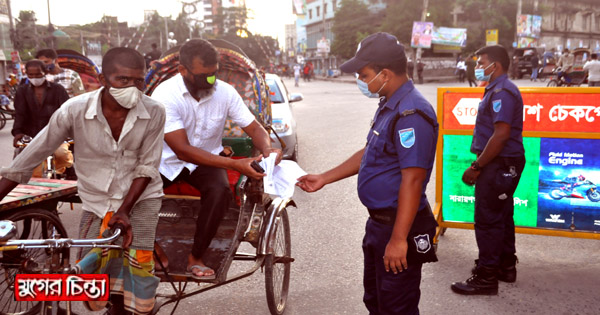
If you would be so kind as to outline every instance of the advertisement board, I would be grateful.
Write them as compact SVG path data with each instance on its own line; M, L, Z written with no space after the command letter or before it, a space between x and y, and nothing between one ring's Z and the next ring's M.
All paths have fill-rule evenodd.
M415 21L413 23L413 27L411 39L411 47L416 48L430 48L432 43L433 23L431 22L421 22Z
M541 33L542 17L537 15L519 15L517 21L517 35L521 37L539 38Z
M524 123L524 141L526 165L514 197L514 217L517 232L526 233L600 239L600 194L595 183L600 183L600 106L600 88L521 88L524 105L523 119ZM440 139L437 152L436 213L440 227L472 228L474 213L474 187L465 185L460 176L476 157L470 150L477 109L484 92L484 88L438 88L438 118L440 125Z
M465 47L467 38L467 29L463 28L434 27L433 36L431 40L432 44L437 44L454 46Z
M498 43L498 29L489 29L487 30L486 31L486 46L495 45L499 44Z

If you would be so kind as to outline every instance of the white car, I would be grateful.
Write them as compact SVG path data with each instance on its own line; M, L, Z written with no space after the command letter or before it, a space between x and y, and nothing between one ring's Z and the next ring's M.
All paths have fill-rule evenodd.
M289 93L285 85L279 76L274 74L266 74L266 81L269 88L270 99L272 103L271 107L272 111L272 126L276 133L283 141L287 145L283 151L283 157L292 160L297 161L298 153L298 146L296 130L296 122L293 116L293 112L291 103L301 101L304 97L299 93ZM275 134L271 133L271 137L274 142L272 147L281 148L280 143Z

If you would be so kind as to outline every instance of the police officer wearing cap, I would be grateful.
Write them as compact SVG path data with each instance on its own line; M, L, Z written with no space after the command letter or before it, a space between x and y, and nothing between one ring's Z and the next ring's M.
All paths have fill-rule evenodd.
M478 59L475 74L478 80L489 82L478 110L471 149L478 157L464 172L462 179L467 185L475 185L475 234L480 256L475 262L471 277L463 282L456 282L451 285L453 291L460 294L473 295L479 294L493 295L498 293L498 280L509 282L516 282L515 228L513 217L514 210L513 195L518 185L525 164L524 149L522 136L523 122L523 101L517 86L509 80L506 72L509 67L510 59L504 47L497 45L484 47L476 52Z
M364 147L338 166L321 174L311 174L299 178L298 186L309 192L317 191L327 184L358 174L358 196L368 210L370 217L366 224L366 231L363 241L364 263L364 303L371 314L418 314L422 263L438 261L432 243L437 224L427 201L425 190L432 171L438 134L438 126L434 109L416 89L406 73L407 63L403 45L392 35L385 33L377 33L369 36L361 42L355 56L341 66L342 72L357 73L357 84L365 96L376 98L382 96Z

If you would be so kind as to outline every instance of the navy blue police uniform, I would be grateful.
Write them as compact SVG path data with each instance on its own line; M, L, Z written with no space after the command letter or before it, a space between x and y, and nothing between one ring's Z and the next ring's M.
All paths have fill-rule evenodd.
M503 74L488 85L485 90L484 96L479 105L471 151L479 156L483 151L494 131L494 123L503 122L510 125L510 137L497 157L483 167L475 185L475 231L476 239L479 250L479 265L494 268L502 267L502 262L513 258L516 251L515 246L515 236L513 215L514 211L513 195L518 185L525 163L523 140L522 136L523 124L523 101L517 86L509 80L507 75Z
M423 263L437 261L432 243L437 224L427 201L425 191L433 168L438 132L438 125L433 108L414 87L412 81L408 81L399 88L389 100L382 98L372 124L358 174L358 194L361 201L369 210L370 216L366 224L366 231L363 241L364 263L364 285L365 291L363 300L371 314L419 314L418 307L420 295L421 268ZM423 184L418 211L408 236L407 269L397 274L385 271L383 258L386 246L392 234L398 203L399 186L402 180L401 169L419 167L427 170L427 177Z

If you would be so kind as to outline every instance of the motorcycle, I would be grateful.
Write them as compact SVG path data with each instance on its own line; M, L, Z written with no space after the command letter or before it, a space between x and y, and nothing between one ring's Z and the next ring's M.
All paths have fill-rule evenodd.
M589 180L585 180L580 182L573 183L562 180L555 180L552 182L563 185L560 187L552 190L549 195L552 199L557 200L567 198L586 199L586 198L593 202L600 202L600 192L598 192L597 187L594 183Z

